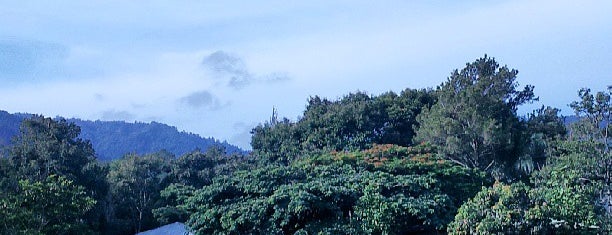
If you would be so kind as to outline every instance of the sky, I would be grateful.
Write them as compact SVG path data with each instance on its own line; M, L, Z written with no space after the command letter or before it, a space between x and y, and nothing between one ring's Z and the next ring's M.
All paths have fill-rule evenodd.
M297 120L302 113L309 97L316 95L334 100L356 90L376 95L389 91L399 92L407 88L434 88L446 80L452 71L487 54L501 64L519 70L517 81L521 86L532 84L540 101L519 109L523 115L544 104L558 108L566 115L573 114L567 104L577 99L577 91L584 86L599 92L612 83L612 1L517 0L511 1L418 1L204 1L200 0L152 1L97 0L83 1L0 1L0 110L95 120L122 120L130 122L162 122L205 137L213 137L249 149L251 128L270 119L274 107L280 116Z

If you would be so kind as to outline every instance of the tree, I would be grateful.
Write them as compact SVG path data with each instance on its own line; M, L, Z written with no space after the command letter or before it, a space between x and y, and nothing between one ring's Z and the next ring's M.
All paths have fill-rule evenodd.
M475 198L471 199L460 208L455 220L448 228L450 234L480 234L505 233L524 234L528 233L549 234L608 234L612 228L610 221L610 164L612 156L606 149L605 128L610 128L604 123L608 120L606 115L610 102L605 93L600 92L594 97L587 88L578 92L581 100L570 105L577 110L579 121L571 125L570 136L565 140L556 109L542 108L530 115L525 124L528 128L525 133L536 133L544 145L540 154L546 155L545 164L532 173L530 180L531 186L521 183L506 185L499 183L492 188L484 188Z
M415 135L416 129L420 126L416 119L418 114L424 109L431 107L435 102L435 97L430 90L422 89L405 89L398 95L392 92L385 93L375 98L374 103L375 109L382 110L382 118L378 120L376 125L378 134L374 142L378 144L393 144L401 146L409 146L419 143L414 143L413 139Z
M523 90L517 90L518 85L516 81L517 70L500 67L494 59L486 56L466 65L461 71L455 70L447 80L436 89L437 101L430 109L425 110L416 118L420 125L415 137L416 141L425 141L440 146L441 153L448 159L469 168L478 168L493 173L497 178L506 177L504 172L512 166L517 158L518 146L520 135L520 122L516 114L518 106L536 99L533 92L533 86L525 86Z
M311 98L304 112L304 118L298 123L305 131L302 144L304 149L312 151L319 150L329 151L334 150L338 151L343 150L359 150L368 148L374 143L377 127L376 123L382 119L381 114L382 110L376 109L372 106L374 98L367 94L362 92L357 92L345 96L337 102L332 102L328 100L317 97Z
M108 176L112 198L115 204L113 208L116 226L121 226L130 230L123 232L130 233L136 233L157 225L152 213L152 209L155 208L160 198L160 191L169 185L170 163L170 158L163 154L153 154L142 156L132 154L124 156L122 159L116 161L111 164Z
M591 153L590 158L593 168L592 173L598 173L594 177L592 182L599 182L594 189L597 197L594 201L597 206L603 208L603 214L600 215L604 225L605 229L612 230L612 153L609 148L612 144L612 137L610 134L612 130L612 86L608 86L606 91L600 91L593 95L590 89L586 88L579 90L578 95L580 99L570 104L579 118L579 122L573 123L570 127L570 142L566 143L569 148L561 149L568 153Z
M409 146L413 143L414 129L418 125L416 118L423 108L431 106L435 99L429 90L404 89L399 95L393 92L387 92L378 96L372 96L362 92L351 93L334 102L330 100L316 96L310 98L303 115L296 123L287 119L277 120L274 115L270 122L258 126L252 130L252 146L255 153L272 161L277 161L285 164L301 155L317 154L329 151L348 151L365 150L376 144L393 144L403 146Z
M163 206L158 208L153 209L152 212L156 220L161 224L169 224L175 222L186 222L190 215L185 206L188 198L192 196L197 189L193 186L181 184L171 184L160 192L160 196L162 201Z
M574 139L585 140L592 140L601 144L601 149L602 153L608 153L612 144L612 136L609 135L612 131L612 103L611 99L612 93L612 85L605 91L597 92L595 95L591 94L591 90L587 88L581 89L578 93L580 100L571 103L570 105L574 110L577 116L582 118L581 120L572 126L572 136Z
M19 135L14 138L9 150L8 164L10 168L7 181L14 187L19 180L28 180L32 182L43 182L51 175L61 176L79 186L83 186L85 193L99 202L103 202L108 190L105 177L106 173L106 168L100 165L96 160L95 153L90 142L79 138L80 130L78 126L63 119L56 120L37 115L30 117L21 122ZM104 227L107 219L104 215L106 207L100 203L88 212L84 218L92 228L100 229Z
M82 181L90 180L91 175L85 175L82 170L90 163L95 161L94 151L90 142L78 138L81 129L73 123L69 123L63 119L56 121L50 118L46 118L42 116L35 115L29 119L25 119L20 126L20 133L13 141L13 145L11 146L9 158L12 165L20 176L26 177L31 180L38 181L44 180L50 175L61 175L73 181L77 184L82 185Z
M303 134L296 124L285 118L281 122L274 119L270 123L260 124L251 131L252 136L251 145L255 154L260 157L272 162L281 162L285 164L298 156L302 152L301 143L303 138Z
M598 216L599 210L596 201L597 193L603 182L600 177L602 168L597 166L597 158L593 155L594 151L575 153L547 158L548 163L541 170L534 172L531 179L533 188L521 182L508 185L501 183L497 183L491 188L484 188L476 196L461 206L454 220L448 227L448 234L591 234L606 233L605 220Z
M86 194L84 187L72 184L73 182L62 176L50 175L42 181L20 180L18 188L16 192L5 192L4 197L0 197L0 219L2 226L0 229L0 233L5 234L74 234L90 233L88 226L82 219L87 211L93 208L96 201Z
M211 154L203 153L198 150L184 155L173 161L171 175L172 179L171 180L176 183L193 186L199 188L210 183L211 180L214 175L214 167L218 164L217 159L220 156L212 156Z
M517 168L526 174L524 176L542 168L546 163L547 158L552 156L555 146L566 137L567 131L564 122L564 118L559 115L560 110L555 108L542 106L541 108L535 110L527 116L524 121L522 137L520 143L521 149L519 158L516 164Z
M541 170L533 175L532 180L534 187L530 194L533 205L531 211L532 217L540 223L533 225L539 227L543 231L565 234L579 234L603 232L607 230L596 230L602 227L603 220L599 215L599 207L596 202L604 182L601 177L604 169L598 165L600 157L593 150L589 151L574 152L549 159L548 164ZM573 145L578 143L564 143Z
M483 187L479 193L460 207L454 221L450 223L447 230L449 234L465 235L472 234L527 234L535 232L530 224L528 211L531 206L529 195L530 188L523 183L518 183L507 185L500 183L496 183L493 187L489 188Z

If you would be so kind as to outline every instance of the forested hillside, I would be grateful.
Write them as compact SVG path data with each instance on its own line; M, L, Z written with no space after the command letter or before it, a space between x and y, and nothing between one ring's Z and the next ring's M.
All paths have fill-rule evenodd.
M544 106L524 116L516 114L519 106L537 100L536 88L530 85L519 86L516 80L518 71L498 64L493 58L485 56L453 71L447 80L434 89L408 89L376 95L361 92L351 93L337 100L311 96L302 117L294 121L276 116L252 129L252 152L245 154L230 154L219 148L192 151L176 158L164 151L148 154L129 154L110 162L96 161L93 145L81 139L78 126L68 121L35 116L25 119L5 158L0 158L0 232L7 234L131 234L174 222L185 222L194 234L611 234L612 140L612 85L595 92L586 87L578 91L576 101L569 104L577 118L567 127L557 108Z
M78 119L68 119L68 121L76 124L81 130L80 138L91 141L94 149L99 160L107 161L119 158L128 153L147 154L163 150L167 151L175 155L179 156L199 148L205 150L215 145L223 146L230 153L236 153L244 151L239 148L226 142L221 142L213 138L203 138L196 134L179 131L174 127L164 124L155 122L147 123L129 123L121 121L90 121ZM19 132L19 127L22 120L32 116L31 114L11 114L5 111L0 111L0 146L9 145L12 137L16 136Z
M81 127L82 131L80 137L91 141L96 152L101 160L111 160L122 156L127 153L147 154L156 152L161 150L165 150L178 156L188 153L198 148L205 151L215 145L223 146L228 153L238 153L244 151L224 141L223 142L211 137L204 138L196 134L180 131L175 127L156 122L146 123L128 123L121 121L88 121L76 119L71 119L67 121L73 122Z
M11 114L5 111L0 110L0 146L4 146L10 144L12 137L16 136L19 132L19 126L22 120L30 116L26 114Z

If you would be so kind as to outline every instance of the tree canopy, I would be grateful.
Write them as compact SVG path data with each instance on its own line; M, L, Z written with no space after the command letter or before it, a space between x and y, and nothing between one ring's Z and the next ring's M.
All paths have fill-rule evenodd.
M438 157L431 147L422 145L409 148L392 145L374 145L373 149L344 153L332 153L295 161L288 166L270 165L256 169L236 172L229 176L215 178L212 184L202 188L186 201L184 206L191 214L188 224L197 234L307 234L321 232L329 234L400 234L412 232L441 230L451 221L458 206L476 192L487 180L482 172L461 167Z
M518 106L537 99L533 92L534 87L527 85L521 90L517 90L518 84L515 79L519 71L498 64L494 58L486 56L468 64L464 68L453 72L446 82L440 85L436 91L437 102L430 108L425 110L417 117L420 127L417 131L416 140L429 142L439 146L445 158L467 167L476 168L495 173L498 178L503 177L508 173L503 171L516 162L520 146L521 130L521 122L516 113Z
M91 143L79 138L80 127L68 121L35 115L24 120L11 146L0 159L0 234L132 234L173 222L185 222L195 234L447 234L609 234L612 230L611 176L612 162L610 127L612 86L603 91L579 90L577 101L569 104L575 111L574 122L566 126L558 108L543 106L521 117L517 112L520 105L536 100L533 85L519 89L516 70L498 64L493 58L485 56L452 73L449 79L435 89L406 89L399 93L389 92L378 95L355 91L335 101L315 96L309 99L302 117L294 121L275 115L268 121L253 128L252 152L246 154L219 147L195 150L177 156L165 150L147 154L131 153L110 162L99 162ZM157 138L141 138L145 141Z
M416 118L423 108L431 106L436 99L429 90L406 89L399 94L388 92L378 96L371 96L362 92L352 93L337 101L332 101L316 96L310 98L303 116L295 123L287 119L278 120L274 117L271 121L253 128L252 144L253 150L257 155L286 163L294 158L311 153L318 153L332 151L351 151L368 149L374 144L393 144L403 146L410 146L413 142L413 138L417 125Z

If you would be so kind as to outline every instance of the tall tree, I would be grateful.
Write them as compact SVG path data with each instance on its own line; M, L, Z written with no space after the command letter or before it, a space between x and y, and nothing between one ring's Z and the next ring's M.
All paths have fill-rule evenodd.
M571 103L570 105L574 110L577 116L581 118L581 120L572 126L572 138L580 140L590 140L595 141L601 144L601 151L604 153L608 153L612 144L612 103L611 99L612 95L612 85L607 87L607 91L600 91L595 94L592 94L590 89L586 88L581 89L578 93L580 100Z
M83 186L85 193L97 201L102 202L107 192L105 175L107 170L96 161L95 153L90 142L79 138L80 127L63 119L56 120L38 115L22 120L19 133L13 140L9 152L8 164L12 175L13 186L17 185L16 181L25 179L34 182L45 181L51 175L61 176L79 186ZM85 219L94 228L104 226L105 220L104 215L104 208L102 204L96 204L94 209L89 211Z
M517 90L518 84L515 80L518 71L504 66L500 67L496 59L486 56L466 65L464 69L454 71L445 83L438 86L436 93L438 101L431 108L424 111L416 118L420 124L415 140L420 141L426 141L440 146L443 154L448 159L466 167L482 169L494 173L498 177L502 177L505 169L512 165L516 161L520 134L520 122L516 114L518 107L523 104L538 99L534 97L533 86L526 86L521 90Z
M140 156L133 154L127 155L111 164L108 176L112 198L115 203L113 209L115 221L117 225L128 229L130 231L121 231L127 233L136 233L157 225L155 220L151 211L160 198L160 191L169 185L170 165L170 157L162 153Z
M87 178L83 171L87 164L95 161L94 151L90 142L78 138L81 129L73 123L68 123L64 118L57 121L46 117L35 115L32 118L24 120L20 127L20 134L13 140L13 144L10 150L10 160L18 175L37 181L43 180L52 174L64 176L78 184L79 184Z
M591 170L584 174L590 174L592 182L599 182L598 187L594 190L598 195L595 203L603 208L604 214L603 219L608 230L612 230L612 153L609 149L612 144L612 85L609 85L606 91L600 91L593 95L590 89L584 88L578 92L579 100L572 103L570 105L580 119L578 122L572 124L570 128L570 144L573 148L566 150L580 153L595 149L596 153L592 154L590 159L595 170ZM594 176L593 173L599 173Z
M42 181L20 180L16 192L9 192L0 197L0 234L84 234L92 232L87 225L82 219L89 210L93 207L96 202L93 198L89 197L82 186L76 185L71 181L62 176L50 175Z
M546 164L532 173L529 186L522 183L509 185L497 184L492 188L485 188L474 198L460 208L455 220L448 228L449 234L481 234L500 233L523 234L609 234L612 229L610 214L611 209L610 182L612 154L605 151L605 128L609 128L605 123L607 119L605 112L610 106L609 95L602 91L593 96L588 89L582 89L579 93L580 100L571 104L578 114L579 121L571 125L569 139L561 138L564 131L559 125L558 110L550 108L541 108L528 117L526 124L529 133L539 133L544 143L552 145L546 150Z

